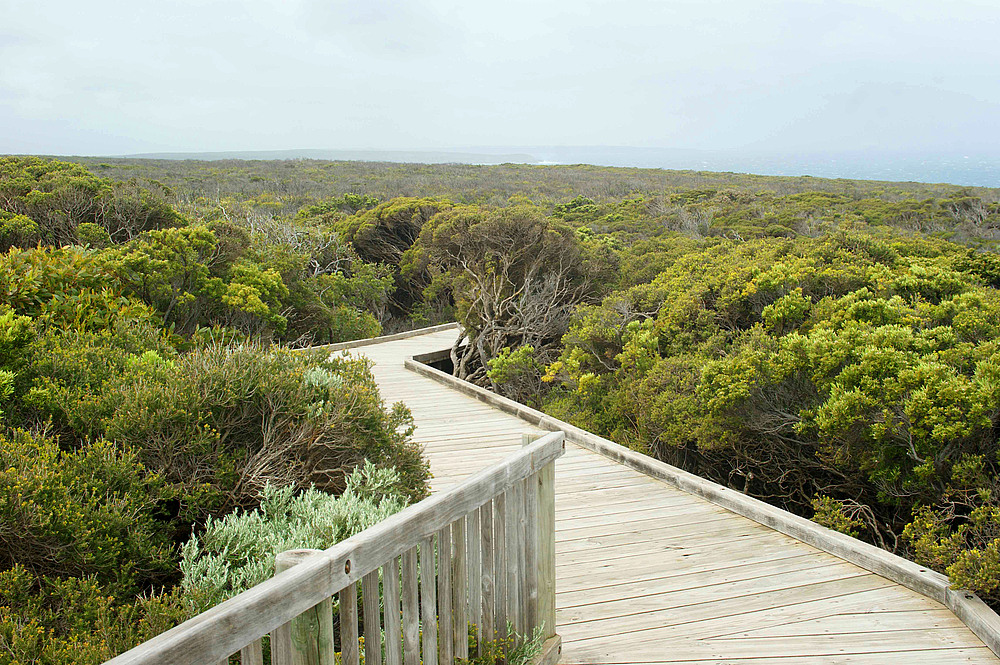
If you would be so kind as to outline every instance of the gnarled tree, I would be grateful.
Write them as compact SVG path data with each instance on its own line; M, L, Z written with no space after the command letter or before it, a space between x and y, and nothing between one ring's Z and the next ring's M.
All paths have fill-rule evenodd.
M489 361L506 348L533 347L538 360L543 363L567 328L572 308L588 295L591 286L585 275L581 244L571 229L547 219L536 208L516 206L500 210L475 207L461 207L441 212L425 224L415 247L417 262L429 268L435 277L431 289L449 288L465 331L452 350L456 376L475 381L485 382Z

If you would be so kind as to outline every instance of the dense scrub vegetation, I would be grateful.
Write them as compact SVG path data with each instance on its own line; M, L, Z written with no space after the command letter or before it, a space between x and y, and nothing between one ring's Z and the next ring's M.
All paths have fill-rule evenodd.
M291 338L302 330L323 341L377 332L378 320L356 304L392 282L388 272L366 265L330 231L303 229L288 236L259 234L238 225L196 223L177 212L161 196L135 183L115 184L71 164L27 158L0 159L0 243L0 391L0 509L0 663L99 663L177 623L199 608L207 594L182 586L181 545L227 515L251 511L275 492L355 496L365 483L347 481L351 470L367 462L367 478L391 474L394 500L372 515L370 503L347 499L341 511L348 531L426 494L426 464L409 438L413 423L404 407L385 408L366 362L319 351L295 351L273 341Z
M642 451L942 570L996 602L1000 577L1000 444L1000 258L1000 191L947 186L589 167L441 166L317 162L167 162L81 159L76 163L5 157L0 162L0 457L0 483L15 489L0 500L0 662L98 662L237 589L236 579L258 579L261 563L249 573L212 550L301 541L302 530L260 520L262 499L290 515L339 514L337 505L365 506L343 519L356 526L382 509L347 474L366 459L396 479L388 510L425 492L426 468L409 440L406 409L385 409L364 362L291 349L459 319L465 332L451 352L456 373ZM181 585L181 545L189 572Z

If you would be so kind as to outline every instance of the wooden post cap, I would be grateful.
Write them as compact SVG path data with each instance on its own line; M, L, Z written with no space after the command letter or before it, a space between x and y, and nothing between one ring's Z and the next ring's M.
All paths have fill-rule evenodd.
M277 574L285 571L297 565L308 558L318 553L322 553L322 550L312 549L294 549L278 553L275 558L275 573Z

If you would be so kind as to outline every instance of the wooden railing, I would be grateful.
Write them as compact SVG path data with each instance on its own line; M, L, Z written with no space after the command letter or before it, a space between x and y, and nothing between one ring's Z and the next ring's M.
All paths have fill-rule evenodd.
M324 551L296 550L278 555L275 577L108 661L108 665L211 665L225 663L238 652L242 665L263 665L262 637L270 635L271 665L334 665L336 651L341 665L357 665L363 652L365 665L449 665L459 658L469 658L469 628L474 625L480 644L507 636L509 624L518 635L530 635L539 627L545 640L544 657L554 663L560 641L555 632L554 462L564 451L564 434L555 431L532 442L527 436L523 449L445 492L433 496ZM332 596L339 596L339 635L335 635ZM358 582L361 586L361 612L358 601Z

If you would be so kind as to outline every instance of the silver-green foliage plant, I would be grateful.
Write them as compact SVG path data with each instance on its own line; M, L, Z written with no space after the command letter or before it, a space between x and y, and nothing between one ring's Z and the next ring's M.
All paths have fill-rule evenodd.
M249 511L236 511L220 519L209 518L202 534L194 535L182 548L182 587L193 612L200 612L273 577L275 555L283 551L301 548L325 549L371 526L404 508L408 504L398 472L392 469L378 468L367 461L350 473L345 491L337 497L312 488L296 494L293 487L279 488L268 484L264 489L259 508Z

